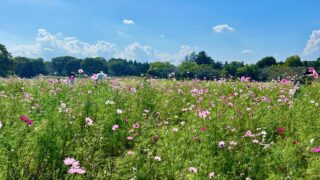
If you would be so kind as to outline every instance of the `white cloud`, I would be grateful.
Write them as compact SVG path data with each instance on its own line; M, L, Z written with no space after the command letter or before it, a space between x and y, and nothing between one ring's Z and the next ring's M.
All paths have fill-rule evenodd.
M241 54L253 54L255 52L253 50L247 49L243 49L245 50L241 51Z
M81 58L86 57L90 57L103 56L109 58L113 55L117 53L117 45L107 42L99 41L95 44L91 44L84 42L80 41L77 37L63 37L60 33L56 35L51 34L47 30L43 29L38 29L38 34L35 40L34 44L28 45L19 45L11 48L12 55L16 56L37 57L50 58L61 55L69 55L79 57Z
M308 55L316 54L320 54L320 29L316 30L314 30L310 36L310 37L305 48L303 52L303 54Z
M123 20L123 24L130 25L136 24L135 23L133 20L125 19Z
M233 32L234 30L234 28L229 26L228 24L221 24L219 25L218 25L214 27L212 27L212 29L213 31L218 33L227 32Z
M54 57L66 55L74 56L79 58L90 57L95 57L99 56L104 57L107 59L114 57L119 58L123 58L132 60L136 60L144 62L149 61L149 62L156 61L169 61L172 63L177 64L183 60L185 56L189 54L193 51L191 47L185 45L181 46L178 52L174 53L159 52L159 51L147 45L142 45L137 42L130 44L126 47L121 49L115 44L108 42L103 41L99 41L94 44L87 43L80 40L76 37L64 37L62 33L52 34L44 29L38 29L38 33L35 39L34 43L27 45L19 45L8 48L11 53L15 56L38 57L42 57L47 60Z

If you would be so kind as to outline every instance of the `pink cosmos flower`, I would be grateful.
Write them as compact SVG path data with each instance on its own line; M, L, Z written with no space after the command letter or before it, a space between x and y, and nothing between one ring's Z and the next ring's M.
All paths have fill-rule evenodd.
M252 143L256 144L260 142L256 139L254 139L253 138Z
M189 170L189 172L193 173L197 173L198 172L197 168L193 167L190 167Z
M267 102L268 100L268 98L264 96L261 98L261 101Z
M202 111L198 112L198 115L200 118L204 118L203 119L207 117L210 113L208 110L204 110L206 111Z
M78 73L81 74L84 72L83 69L78 69Z
M133 137L132 136L128 136L127 139L128 140L133 140Z
M87 124L87 125L91 126L93 124L93 120L91 118L87 117L86 116L85 120Z
M119 125L113 125L112 128L113 131L116 131L119 127Z
M81 168L82 167L76 168L72 167L68 170L68 174L84 174L86 172L85 169Z
M215 173L214 172L210 172L208 175L209 179L211 179L215 177Z
M55 82L52 78L51 80L50 78L49 83L53 85L54 83L55 85Z
M134 123L133 126L133 128L138 129L140 128L140 124L138 123Z
M250 130L246 131L246 132L244 136L245 137L253 137L254 136Z
M69 166L73 165L76 161L75 159L71 157L67 157L64 161L64 164Z
M316 147L318 148L312 148L311 151L315 153L320 153L320 147Z

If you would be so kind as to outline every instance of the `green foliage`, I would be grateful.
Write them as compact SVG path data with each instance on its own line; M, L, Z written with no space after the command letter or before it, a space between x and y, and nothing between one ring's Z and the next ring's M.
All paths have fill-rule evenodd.
M71 87L69 84L59 83L50 84L48 79L26 80L12 78L8 79L0 79L0 138L0 179L168 179L209 179L209 173L214 172L216 179L318 179L320 175L319 170L319 153L314 153L310 149L320 146L318 115L320 99L318 83L302 87L299 96L294 98L288 95L292 86L275 83L256 83L193 81L174 81L149 79L139 80L126 78L103 81L97 84L88 79L79 79L77 84ZM68 174L69 167L63 163L66 157L74 157L86 171L84 174ZM29 126L18 118L23 114L33 120L33 125ZM200 117L199 113L206 110L210 113L205 117ZM86 123L86 116L93 120L92 126ZM196 174L189 171L191 167L197 168ZM119 125L118 129L112 130L113 125ZM224 142L223 146L218 147L220 142ZM279 128L283 128L280 134Z
M298 67L303 65L301 61L299 56L297 55L293 55L295 56L291 56L286 59L284 63L285 66L290 67Z
M48 74L45 63L44 63L43 59L39 58L38 59L34 59L23 57L15 57L13 60L15 66L14 67L14 73L20 77L24 77L29 78L37 76L40 74L44 75Z
M10 70L12 69L13 63L11 54L9 53L4 45L0 44L0 78L1 76L3 77L8 76L6 75L10 74Z
M107 63L105 59L101 57L98 57L94 58L85 58L82 63L83 70L88 74L90 75L98 72L103 71L106 73L108 72L108 70Z
M262 68L269 67L276 64L277 63L275 58L271 56L266 56L268 57L265 57L260 60L256 63L257 67Z
M169 74L175 72L175 66L171 64L168 62L153 62L152 64L151 62L147 73L152 76L160 78L167 78Z

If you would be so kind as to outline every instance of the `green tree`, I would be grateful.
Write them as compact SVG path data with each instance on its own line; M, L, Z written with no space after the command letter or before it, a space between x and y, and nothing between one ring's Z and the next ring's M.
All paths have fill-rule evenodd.
M66 66L69 61L78 60L74 57L70 56L60 56L62 57L57 57L52 59L51 62L52 60L52 67L55 72L59 75L66 75L67 73Z
M76 59L76 58L74 59L69 59L65 66L65 68L64 68L66 73L69 74L73 72L74 73L75 73L81 68L81 64L82 60L80 59Z
M107 63L105 59L101 57L96 57L94 58L85 58L82 62L82 67L85 73L90 75L96 73L101 72L99 71L104 71L106 74L108 71Z
M20 77L24 77L29 78L34 77L40 74L47 75L48 71L47 72L46 66L42 58L34 59L29 58L25 57L16 57L13 59L15 66L14 64L14 68L15 74L16 74Z
M169 74L175 72L175 66L171 64L168 62L152 62L154 63L150 63L150 66L148 72L147 72L149 75L161 78L167 78Z
M128 75L130 72L127 71L129 70L127 69L132 68L133 70L134 66L132 62L130 67L129 68L129 64L126 60L122 59L117 59L113 58L111 59L107 62L108 66L109 73L114 76Z
M0 44L0 76L4 77L8 75L12 69L13 67L13 63L11 54L9 53L4 45Z
M299 56L297 55L293 55L295 56L291 56L286 59L284 63L285 66L290 67L296 67L303 66L303 65Z
M231 63L227 63L226 61L222 74L227 75L236 76L237 74L237 69L244 66L244 63L243 62L233 61Z
M240 67L237 68L237 73L235 74L239 77L243 76L250 77L255 80L258 80L259 78L259 70L257 66L255 65L248 65L247 63L247 65Z
M194 62L190 61L183 61L178 67L179 75L180 73L181 77L186 78L191 78L195 77L196 72L197 74L198 68L198 64Z
M205 51L200 51L197 56L195 60L195 61L198 65L205 64L212 64L213 62L213 60L210 56L209 57Z
M210 64L201 64L197 69L197 71L195 75L196 78L201 79L205 79L209 80L210 79L219 78L219 71L214 69L213 68Z
M275 58L271 56L266 56L268 57L265 57L260 60L256 63L257 67L262 68L269 67L273 65L277 64L276 60Z

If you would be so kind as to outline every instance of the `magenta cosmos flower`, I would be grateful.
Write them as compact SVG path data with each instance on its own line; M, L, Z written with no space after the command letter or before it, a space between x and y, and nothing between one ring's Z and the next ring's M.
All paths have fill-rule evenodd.
M25 115L21 115L20 117L20 121L21 120L25 122L30 126L32 126L33 122L32 120L28 119Z
M320 147L316 147L318 148L312 148L311 151L315 153L320 153Z

